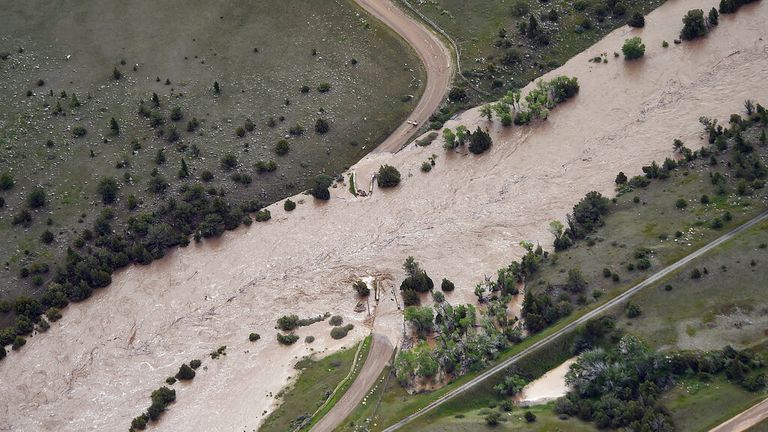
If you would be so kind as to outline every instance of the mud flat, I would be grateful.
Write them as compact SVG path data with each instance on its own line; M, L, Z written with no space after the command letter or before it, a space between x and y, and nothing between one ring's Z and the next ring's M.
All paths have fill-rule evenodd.
M311 348L349 346L363 335L365 313L357 314L350 279L376 273L391 273L396 281L402 276L401 263L408 254L416 257L433 278L447 277L455 282L458 290L446 296L453 303L473 301L473 284L519 255L518 241L525 239L550 244L547 221L563 218L577 199L592 189L610 193L616 172L636 173L647 161L669 156L673 138L683 139L690 148L702 142L696 120L701 114L721 119L740 108L745 98L768 101L768 26L768 5L763 2L744 7L734 16L722 16L720 26L704 40L661 48L662 40L672 41L681 27L681 18L690 7L709 9L716 1L668 2L648 16L645 30L619 29L553 73L578 76L582 92L572 101L555 109L547 122L532 127L504 129L479 118L478 110L471 110L447 126L490 127L495 145L481 157L445 153L437 142L426 148L410 146L398 154L373 153L353 167L361 185L382 162L397 166L403 175L401 186L391 191L376 190L371 198L352 197L343 184L334 189L330 203L315 204L309 196L290 215L283 212L281 202L271 208L274 220L225 234L221 240L187 247L147 267L131 267L115 276L114 283L87 302L67 308L64 319L0 363L0 423L8 430L123 430L149 403L148 397L182 362L201 357L206 367L191 384L177 385L178 399L153 431L255 430L276 394L294 372L291 365ZM316 335L316 343L281 347L275 340L274 319L289 312L305 317L325 312L339 313L356 325L355 333L340 341L331 341L327 322L301 328L298 335ZM619 50L624 38L640 34L648 48L644 59L631 63L609 57L609 64L589 64L586 59ZM426 175L418 167L434 153L438 155L436 167ZM216 361L205 355L220 345L228 345L228 355ZM263 338L254 345L246 338L254 330Z
M572 358L546 373L537 379L525 386L520 397L520 403L526 406L543 404L563 396L569 391L565 381L565 376L569 370L571 365L575 363L577 358Z

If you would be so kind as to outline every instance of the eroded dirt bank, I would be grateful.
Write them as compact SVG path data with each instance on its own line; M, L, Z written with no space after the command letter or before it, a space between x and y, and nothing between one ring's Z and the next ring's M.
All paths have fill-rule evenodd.
M709 9L716 0L670 1L649 16L645 30L619 29L553 74L576 75L581 83L581 94L571 102L557 108L548 121L534 127L505 129L491 124L495 146L483 156L446 155L437 142L426 148L409 147L398 154L374 153L353 167L362 186L381 163L393 164L403 173L403 183L394 191L376 191L371 198L354 198L343 185L333 190L334 198L328 204L315 204L310 197L293 212L285 215L281 203L271 208L274 220L226 234L223 239L176 251L160 262L119 272L112 285L83 304L70 306L61 321L0 363L0 430L29 431L123 430L149 403L148 396L183 362L200 357L206 366L190 384L177 384L178 399L153 431L254 430L274 400L267 395L277 393L292 373L294 360L314 347L349 345L366 331L361 324L366 314L355 314L350 278L377 272L391 273L398 281L405 256L415 255L434 279L446 277L456 282L457 290L447 296L451 302L471 301L473 284L519 255L518 240L525 239L551 244L546 222L562 217L584 193L596 189L609 194L617 171L634 173L650 160L669 156L673 138L682 138L691 148L700 142L699 115L723 118L740 108L745 98L768 102L768 26L768 5L763 2L742 8L735 16L722 16L720 26L704 41L672 45L685 10L695 7ZM342 314L357 325L354 336L331 342L327 322L300 329L299 334L317 336L315 344L280 347L275 340L274 320L287 312L309 317L326 311ZM648 48L645 59L631 64L609 56L609 64L588 64L587 59L604 52L618 51L625 37L641 34ZM489 126L474 109L448 125ZM418 168L433 153L438 155L437 166L427 175ZM221 345L228 345L228 356L214 361L206 354ZM246 339L249 332L261 332L262 340L253 345ZM662 40L670 41L670 48L661 48Z

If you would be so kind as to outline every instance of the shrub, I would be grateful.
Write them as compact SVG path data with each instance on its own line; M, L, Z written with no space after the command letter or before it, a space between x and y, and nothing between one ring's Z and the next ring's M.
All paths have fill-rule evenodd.
M449 280L445 278L442 281L441 286L441 290L445 292L449 292L454 290L456 288L455 287L454 283Z
M692 10L689 10L683 19L684 25L679 37L684 40L690 40L705 36L708 30L705 22L703 10L699 9Z
M209 170L205 170L201 172L201 180L205 182L209 182L214 179L214 175Z
M685 209L688 205L685 199L679 198L681 199L677 199L675 203L675 207L679 209Z
M26 341L24 337L20 336L16 336L13 342L12 346L12 350L16 351L26 344Z
M293 211L296 207L296 203L293 201L289 199L285 199L287 200L284 203L284 210L288 212Z
M27 202L30 208L39 208L45 206L46 200L45 193L43 189L38 187L33 190L28 196Z
M692 280L693 279L700 279L702 275L702 273L698 268L694 268L691 272L690 276Z
M300 337L294 334L288 334L284 335L278 332L277 336L277 340L280 344L285 345L291 345L295 343L299 338Z
M311 344L312 343L315 341L315 337L310 335L305 337L305 343Z
M370 290L366 283L365 282L361 280L357 280L357 281L353 283L353 287L359 296L364 297L366 297L370 295Z
M637 304L633 303L628 303L625 309L626 316L629 318L636 318L640 316L641 314L641 310L639 306Z
M403 303L405 307L419 305L420 303L420 299L419 294L415 291L411 289L407 289L402 291L402 295Z
M256 333L250 333L249 336L249 341L252 342L258 341L260 339L260 335Z
M490 426L494 426L498 425L501 419L501 415L498 411L493 411L488 414L485 417L486 424Z
M401 177L400 173L396 168L389 165L382 165L379 169L377 175L377 183L380 188L390 188L395 187L400 184Z
M320 134L324 134L328 132L330 130L330 126L328 122L324 119L320 118L316 120L315 127L315 131Z
M54 234L49 230L45 230L41 235L40 238L41 242L45 244L49 244L53 242L54 238Z
M340 326L343 322L343 318L339 315L335 315L330 318L329 323L332 326Z
M182 364L178 372L176 373L175 378L179 380L192 380L196 374L193 368L186 364Z
M97 192L101 197L103 203L107 204L111 204L116 200L118 192L118 187L117 180L113 177L103 177L97 187Z
M641 28L645 26L645 19L643 15L639 12L636 12L632 14L632 15L628 20L627 24L631 27L637 28Z
M327 175L321 174L315 177L314 185L310 193L317 199L324 200L330 200L330 194L329 187L331 186L333 179Z
M445 297L443 293L438 291L436 291L432 293L433 300L437 303L441 303L445 301Z
M351 331L354 327L354 325L350 324L345 325L347 326L338 326L333 328L330 333L332 338L336 340L342 339L342 338L346 337L350 330Z
M489 134L483 131L478 127L475 132L470 135L470 143L468 147L469 151L475 154L480 154L484 152L490 148L492 144L492 140Z
M198 359L193 359L195 360L190 361L190 366L191 368L196 370L197 369L201 366L202 362Z
M712 7L710 11L707 20L710 26L717 26L719 23L719 14L716 8Z
M286 155L290 150L290 145L288 141L284 139L282 139L276 143L275 148L274 146L274 151L277 155L282 156Z
M87 130L85 127L78 125L79 126L75 126L72 130L72 133L75 138L79 138L84 136L87 134Z
M280 330L287 331L293 330L299 326L299 317L294 314L292 315L287 315L280 317L277 321L277 326Z
M536 421L536 415L530 411L526 411L524 415L525 420L529 423L532 423Z
M1 174L0 175L0 190L6 191L11 189L14 186L15 182L13 177L9 172L5 172Z
M622 50L625 60L632 60L637 59L643 56L645 52L645 46L642 42L641 37L634 37L625 41Z
M131 425L131 429L136 430L142 430L146 429L149 419L147 415L146 414L142 414L142 415L136 417L132 420Z
M54 322L58 320L62 317L62 315L59 308L54 307L50 307L45 313L46 316L49 321Z
M242 127L237 127L235 132L237 136L241 138L244 137L246 132L244 128Z
M317 91L321 93L326 93L330 91L331 89L331 84L326 82L319 84Z
M221 165L223 169L227 170L231 170L237 167L238 165L238 161L236 157L233 153L227 153L222 157L221 161Z
M177 381L178 380L174 377L173 376L166 378L166 381L165 379L166 384L171 385L175 384Z

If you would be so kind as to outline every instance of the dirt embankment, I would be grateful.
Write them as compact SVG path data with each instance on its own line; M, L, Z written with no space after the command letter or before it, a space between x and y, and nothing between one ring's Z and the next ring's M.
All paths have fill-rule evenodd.
M414 255L435 279L446 277L456 282L457 290L447 295L451 302L473 301L472 285L521 254L516 242L525 239L550 244L546 222L563 217L577 199L592 189L610 193L616 172L635 173L650 160L669 156L673 138L680 138L693 148L700 142L699 115L722 118L739 109L746 98L768 101L768 42L768 5L763 2L747 6L734 16L722 16L720 25L708 38L663 49L660 42L675 39L684 11L694 7L709 9L716 0L670 1L649 16L645 30L618 29L552 74L576 75L582 91L573 101L557 108L546 122L531 127L506 129L486 123L474 109L447 126L490 127L495 143L491 151L479 157L444 153L438 142L427 148L409 147L398 154L373 153L354 167L360 182L385 162L398 167L404 176L400 187L365 198L353 198L343 185L335 189L330 203L315 203L309 198L288 215L279 203L271 208L274 220L225 234L222 239L184 248L149 266L128 268L115 276L114 283L85 303L69 307L61 320L48 333L31 338L25 347L0 363L0 430L29 431L123 430L149 404L148 395L184 362L201 357L206 367L191 384L177 384L178 399L154 430L255 430L274 400L268 395L277 393L293 372L292 363L312 347L349 345L365 332L361 326L343 342L330 340L327 322L299 330L301 336L312 334L319 339L312 345L279 346L274 338L274 319L287 312L307 316L330 311L360 325L365 315L352 313L355 302L349 279L379 272L402 276L401 263L407 255ZM641 35L648 47L645 59L631 63L609 57L609 64L588 64L587 59L604 52L618 51L625 37ZM214 361L205 355L220 345L228 345L228 356ZM427 175L418 168L433 153L438 155L436 167ZM263 334L255 345L246 340L251 330Z

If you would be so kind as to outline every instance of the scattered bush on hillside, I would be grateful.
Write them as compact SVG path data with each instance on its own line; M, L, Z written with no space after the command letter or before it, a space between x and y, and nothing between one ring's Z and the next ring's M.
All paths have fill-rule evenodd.
M292 334L285 334L278 333L277 336L277 341L282 345L291 345L295 343L299 338L300 337L296 335L291 333Z

